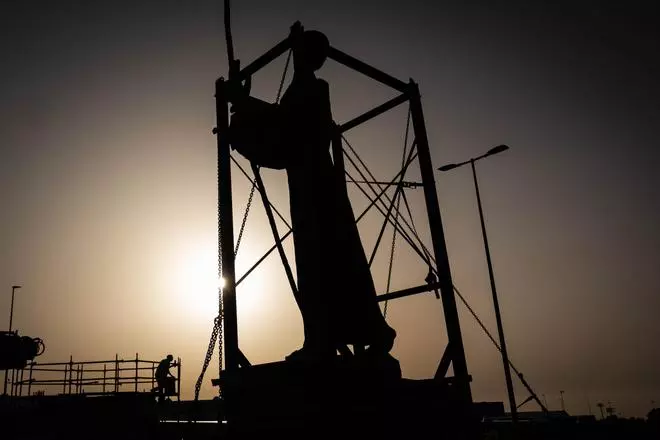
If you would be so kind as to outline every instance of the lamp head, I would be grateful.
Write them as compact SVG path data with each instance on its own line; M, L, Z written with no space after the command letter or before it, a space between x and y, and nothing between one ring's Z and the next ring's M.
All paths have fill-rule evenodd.
M457 167L458 165L454 163L452 163L436 168L440 171L448 171L453 169Z
M486 156L488 156L500 153L509 149L510 148L506 145L500 145L490 149L486 154Z

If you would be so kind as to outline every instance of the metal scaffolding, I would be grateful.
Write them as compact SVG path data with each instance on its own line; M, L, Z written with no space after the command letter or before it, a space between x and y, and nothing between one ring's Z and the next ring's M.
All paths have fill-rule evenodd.
M16 397L38 395L85 395L89 396L114 395L121 393L156 393L156 385L155 374L159 361L142 360L136 352L135 359L120 359L117 354L113 360L90 361L73 361L72 356L68 362L45 363L39 362L32 362L22 369L11 370L10 383L10 395ZM181 361L179 357L176 362L176 384L175 393L168 396L180 399Z
M348 177L371 202L367 211L374 207L384 216L383 230L389 223L413 249L430 269L428 283L377 296L379 301L385 301L431 291L442 299L448 341L440 362L436 379L447 379L458 389L462 401L471 403L470 376L468 372L440 211L434 178L428 140L418 85L412 80L404 82L361 61L331 46L328 57L341 64L397 91L399 95L351 120L336 124L332 148L333 159L337 172ZM287 265L280 243L292 233L287 231L281 238L273 224L273 211L280 215L268 200L257 169L253 166L254 180L232 157L228 138L229 114L225 79L221 78L216 81L216 126L213 132L217 135L218 161L218 206L220 275L224 283L221 295L221 348L224 355L224 368L228 373L251 365L239 348L236 302L236 286L274 250L278 250L286 268ZM369 177L361 173L362 180L357 180L344 169L344 157L357 166L349 151L355 152L343 135L350 130L361 125L406 102L409 103L413 142L408 157L398 174L389 182L378 182L367 170ZM231 164L233 160L241 171L258 189L273 231L275 245L263 256L237 282L235 268ZM385 192L392 185L398 192L403 192L403 187L411 187L410 182L404 182L406 170L416 160L423 181L412 186L422 186L432 245L430 250L424 246L413 227L402 218L392 215L399 207L393 205L398 196L391 198ZM293 47L290 37L285 39L237 73L239 81L246 80ZM446 378L450 366L453 367L454 377ZM372 193L372 197L365 188L364 184ZM358 156L358 161L366 168Z

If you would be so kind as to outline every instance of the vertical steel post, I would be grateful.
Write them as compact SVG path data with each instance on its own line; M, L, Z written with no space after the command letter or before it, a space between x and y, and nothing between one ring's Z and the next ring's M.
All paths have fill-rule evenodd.
M222 264L221 270L218 275L223 280L224 286L222 290L224 320L219 325L224 325L223 330L224 341L220 341L223 346L225 369L229 371L236 371L239 367L238 334L235 283L234 250L233 217L231 176L230 147L227 135L229 124L228 104L224 92L225 82L223 78L219 78L215 84L216 116L217 156L218 190L218 238L219 254Z
M78 372L77 377L76 390L76 394L80 394L82 390L82 382L83 376L84 364L80 364L77 371Z
M177 384L177 401L181 400L180 399L181 378L181 359L179 356L177 359L177 380L176 378Z
M66 394L67 375L68 366L69 365L65 363L64 366L65 366L64 373L63 387L62 394Z
M70 356L69 369L69 373L68 390L68 394L71 394L72 389L73 375L73 365L72 356Z
M103 369L103 378L102 387L102 391L105 395L106 389L106 374L107 368L105 363L104 362Z
M31 394L31 388L33 377L33 369L34 363L33 361L30 365L29 377L27 394L28 394L29 397Z
M472 400L467 365L462 338L446 245L434 177L427 135L418 86L411 80L409 85L410 89L410 103L411 115L417 146L419 164L423 185L430 230L437 267L446 325L448 339L451 351L451 357L456 383L461 389L461 397L469 404Z
M13 315L15 290L21 288L21 286L17 286L15 284L12 288L11 304L10 309L9 328L9 332L12 333ZM4 381L4 389L3 394L6 394L7 392L8 370L5 370Z
M138 390L138 353L136 353L135 364L135 391L137 394Z
M118 354L116 354L115 362L114 381L114 392L116 393L118 392L119 382L119 365Z

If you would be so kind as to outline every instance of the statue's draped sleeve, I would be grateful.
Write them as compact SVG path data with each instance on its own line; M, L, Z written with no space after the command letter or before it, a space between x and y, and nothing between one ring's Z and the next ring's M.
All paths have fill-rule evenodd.
M328 154L332 118L331 113L328 82L315 78L311 80L293 81L282 98L281 104L271 104L249 96L232 118L230 129L230 140L232 147L248 159L264 167L282 169L313 159L310 155Z

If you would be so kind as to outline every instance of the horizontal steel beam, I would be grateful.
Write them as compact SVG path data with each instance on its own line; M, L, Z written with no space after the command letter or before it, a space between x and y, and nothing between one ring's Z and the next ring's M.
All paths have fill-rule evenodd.
M377 296L377 301L380 302L404 297L426 292L434 290L440 288L440 283L433 283L406 289L401 290Z
M408 84L363 62L331 46L327 57L333 60L365 75L373 79L391 87L403 93L408 89Z
M241 81L246 79L254 74L291 48L291 40L287 37L271 49L262 55L240 71L239 78Z
M388 101L341 125L339 128L342 134L347 131L376 117L382 114L408 100L409 98L407 93L404 93Z

